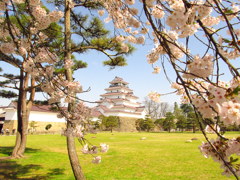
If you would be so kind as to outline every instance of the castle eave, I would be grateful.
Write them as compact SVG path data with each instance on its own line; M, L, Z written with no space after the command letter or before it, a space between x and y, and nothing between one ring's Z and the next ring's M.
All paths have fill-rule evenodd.
M109 113L122 113L129 114L142 115L142 113L138 112L130 112L119 110L109 110L104 112Z
M113 87L109 87L103 90L109 91L110 90L121 90L119 89L128 90L130 92L134 91L125 86L111 86Z

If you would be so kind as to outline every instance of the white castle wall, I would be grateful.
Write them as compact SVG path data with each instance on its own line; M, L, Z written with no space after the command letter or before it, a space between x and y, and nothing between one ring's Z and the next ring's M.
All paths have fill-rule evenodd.
M17 111L14 109L5 109L6 113L5 116L5 120L17 120Z
M63 118L59 118L57 117L57 113L53 112L44 112L32 111L30 112L29 121L46 122L65 122L65 119ZM17 113L16 109L6 109L5 120L17 120Z
M116 112L115 113L113 112L109 113L105 113L105 116L115 116L126 117L139 118L143 118L145 117L141 115L137 115L128 113Z
M65 119L63 118L59 118L57 117L57 113L51 112L45 112L31 111L30 114L29 120L31 121L46 122L65 122Z
M113 106L113 104L105 101L105 102L100 103L108 108L112 108Z

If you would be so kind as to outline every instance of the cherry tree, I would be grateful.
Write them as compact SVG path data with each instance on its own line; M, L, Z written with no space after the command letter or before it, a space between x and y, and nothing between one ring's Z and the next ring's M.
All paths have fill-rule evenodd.
M152 41L154 47L149 52L146 57L147 62L153 66L153 73L159 73L162 65L163 72L168 77L169 75L166 68L169 64L175 73L175 80L171 82L171 86L182 99L182 103L191 103L194 107L202 131L207 141L199 147L205 157L211 157L216 161L220 163L223 170L223 174L227 176L233 175L238 179L240 172L240 163L238 159L235 155L240 156L240 142L239 137L231 139L226 138L222 133L213 128L221 122L227 125L235 124L240 125L240 101L239 96L240 86L239 66L236 62L240 55L239 38L240 34L239 23L239 1L234 0L144 0L138 2L134 0L96 0L104 5L104 9L99 11L99 15L103 15L106 11L105 20L106 23L112 21L119 35L115 38L123 43L128 42L139 44L144 44L145 40L148 42ZM203 128L203 124L207 124L217 134L218 138L214 140L209 139ZM163 94L156 92L151 92L149 96L152 100L159 101L159 97Z
M29 9L33 10L35 6L31 5L28 3L24 4L19 1L14 2L10 1L4 1L0 3L0 10L4 13L1 13L1 17L0 38L1 42L0 47L0 52L1 60L9 64L15 68L19 69L19 74L16 79L14 75L10 76L3 76L6 78L12 78L11 81L16 85L10 86L7 88L15 89L19 92L18 95L18 102L17 100L18 108L17 114L18 124L17 133L15 146L12 154L12 158L18 158L22 157L25 150L27 138L27 133L29 114L35 95L35 88L36 84L35 83L36 79L28 72L24 70L29 59L36 56L36 51L34 52L32 44L35 44L38 42L38 47L42 46L44 42L43 38L44 34L47 34L49 38L49 44L51 44L53 38L57 38L55 30L57 30L53 22L49 23L47 27L41 29L42 31L48 28L52 29L44 33L40 32L37 34L35 34L33 21L30 17L34 17L30 14L26 14L31 10ZM27 55L32 51L31 56ZM30 43L33 38L33 43ZM29 92L29 96L27 95Z

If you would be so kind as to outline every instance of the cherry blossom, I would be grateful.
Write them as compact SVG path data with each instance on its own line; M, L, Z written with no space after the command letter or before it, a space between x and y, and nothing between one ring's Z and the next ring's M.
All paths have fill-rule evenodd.
M159 102L160 101L159 97L160 99L160 94L156 92L150 92L148 95L148 96L152 101Z
M101 161L101 156L96 156L98 157L94 157L92 161L92 163L97 164L99 164Z
M104 153L108 151L109 149L109 145L105 144L106 143L102 143L100 144L101 152L103 152Z

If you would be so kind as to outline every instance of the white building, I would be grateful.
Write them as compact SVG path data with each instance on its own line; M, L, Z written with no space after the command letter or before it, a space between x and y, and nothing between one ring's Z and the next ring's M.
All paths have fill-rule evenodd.
M65 122L66 122L64 118L58 118L57 116L57 112L52 111L50 105L33 105L30 112L29 120L29 124L34 121L36 127L36 131L42 131L40 132L46 131L45 128L49 123L53 126L48 130L51 131L61 131L61 129L65 127ZM8 106L2 107L0 107L0 117L3 118L4 122L3 129L9 129L10 133L14 128L16 131L17 127L17 103L15 102L11 102Z
M142 106L138 101L137 103L138 98L133 94L133 90L129 89L128 84L130 83L128 83L121 78L119 77L115 77L110 83L109 87L105 89L106 93L101 95L102 99L101 97L99 101L97 101L98 105L92 109L92 116L96 118L101 115L108 116L117 116L121 117L138 118L144 118L145 116L144 106Z

